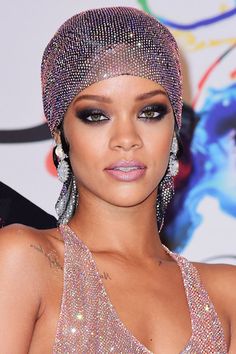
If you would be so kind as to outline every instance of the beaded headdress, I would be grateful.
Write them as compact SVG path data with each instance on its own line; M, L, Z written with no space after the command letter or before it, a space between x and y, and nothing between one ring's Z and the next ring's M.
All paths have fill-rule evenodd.
M44 111L51 133L61 124L69 105L78 93L93 83L112 77L127 74L146 78L156 82L164 88L168 96L174 112L177 128L181 126L182 100L182 80L178 48L174 38L167 28L153 17L143 11L130 7L108 7L104 8L93 9L82 12L68 19L58 30L45 49L43 56L41 69L42 89ZM64 185L56 206L60 223L66 223L73 214L78 199L75 193L75 182L73 172L69 179ZM159 224L165 208L165 196L159 192L159 198L164 199L159 204ZM161 189L169 190L174 181L166 180Z

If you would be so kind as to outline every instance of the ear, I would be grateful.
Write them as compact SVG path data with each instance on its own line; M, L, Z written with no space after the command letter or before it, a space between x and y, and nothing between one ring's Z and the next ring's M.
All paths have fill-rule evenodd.
M57 128L54 132L53 136L56 143L57 144L61 144L61 139L60 132Z

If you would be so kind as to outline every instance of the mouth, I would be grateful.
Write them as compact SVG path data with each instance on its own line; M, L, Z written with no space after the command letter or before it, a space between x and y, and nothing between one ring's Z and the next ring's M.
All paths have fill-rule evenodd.
M109 175L117 180L121 181L130 182L134 181L142 177L145 173L147 168L144 164L134 160L130 161L123 160L115 163L106 168L105 169L105 170Z

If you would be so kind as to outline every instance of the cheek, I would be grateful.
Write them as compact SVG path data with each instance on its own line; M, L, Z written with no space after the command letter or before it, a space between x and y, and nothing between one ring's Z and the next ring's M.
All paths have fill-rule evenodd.
M99 165L103 155L105 147L105 143L104 139L102 139L100 134L95 134L91 135L86 134L86 132L81 131L80 134L74 134L70 138L70 150L69 154L72 167L75 174L77 174L81 171L85 170L87 167L89 172L92 167L95 167Z
M147 143L146 145L148 150L148 154L153 157L152 158L153 162L155 166L165 170L167 167L169 159L172 140L173 135L173 131L170 129L166 131L157 132L156 134L153 134L147 138Z

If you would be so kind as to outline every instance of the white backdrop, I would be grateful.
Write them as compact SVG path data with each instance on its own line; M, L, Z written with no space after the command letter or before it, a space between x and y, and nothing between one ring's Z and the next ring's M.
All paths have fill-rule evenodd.
M43 0L37 1L19 0L1 2L1 17L0 26L1 44L0 71L1 79L0 130L23 129L41 124L44 120L41 101L40 68L41 59L44 48L58 27L69 17L80 11L90 8L108 6L132 6L146 10L156 15L166 24L170 23L169 27L178 41L183 57L185 73L185 102L194 106L197 112L201 112L209 93L209 88L220 89L235 83L236 73L235 49L231 51L217 66L212 64L236 42L235 30L236 26L236 15L229 12L236 7L235 1L203 0L195 1L181 0L177 1L165 0L138 1L134 0L120 1L77 1ZM50 174L46 166L46 161L51 151L52 141L48 140L43 142L27 143L14 143L0 144L1 162L0 179L48 212L55 215L54 204L58 196L61 186L54 175ZM191 259L200 260L213 256L224 255L220 259L233 264L236 253L236 220L234 212L228 213L220 207L217 197L205 194L195 208L203 217L202 221L192 233L191 238L182 252L186 256ZM231 154L233 167L227 183L231 183L236 177L236 148ZM200 80L211 69L202 86ZM198 21L210 19L203 26ZM223 18L219 17L224 14L230 14ZM232 207L236 209L236 200Z

